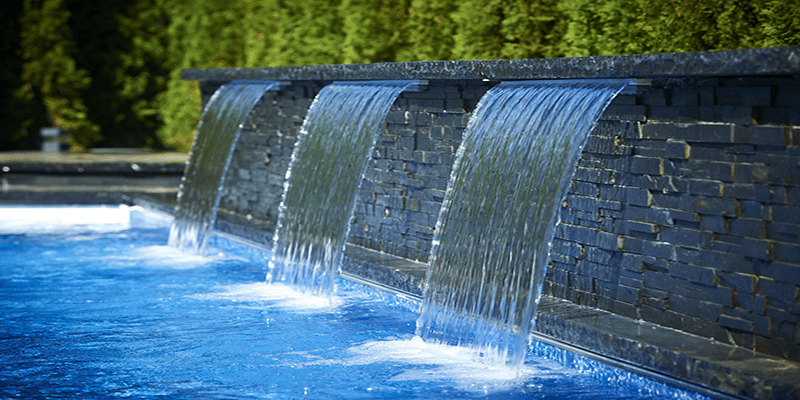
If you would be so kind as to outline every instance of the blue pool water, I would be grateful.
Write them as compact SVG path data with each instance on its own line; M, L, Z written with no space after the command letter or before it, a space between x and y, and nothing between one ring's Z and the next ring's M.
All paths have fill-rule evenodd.
M169 234L167 218L126 207L98 208L4 208L0 209L0 370L0 398L203 398L224 399L491 398L581 399L658 398L696 399L705 397L585 359L541 343L534 343L521 370L485 365L454 347L426 344L414 336L418 304L340 280L333 300L303 295L286 286L265 284L267 254L218 236L211 243L212 255L204 257L186 254L165 245Z

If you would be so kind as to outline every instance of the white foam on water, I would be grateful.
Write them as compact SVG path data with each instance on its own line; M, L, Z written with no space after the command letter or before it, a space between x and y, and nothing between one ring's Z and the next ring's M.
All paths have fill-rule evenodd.
M14 206L0 207L0 234L39 234L56 233L79 232L88 230L109 232L122 230L130 228L130 207L125 205L117 206L24 206L20 207Z
M218 290L211 293L198 294L187 296L201 300L229 300L235 302L258 302L269 303L268 306L273 306L298 312L311 311L322 311L334 308L341 304L342 300L336 297L318 296L303 292L291 286L278 283L254 282L255 283L238 284L217 286L212 289Z
M507 365L495 365L484 362L467 348L426 342L417 336L407 339L400 339L380 341L370 341L349 349L350 358L346 359L346 364L357 365L380 363L398 363L408 365L401 373L390 379L394 381L446 381L463 390L478 392L487 394L512 389L520 385L537 371L526 364L519 367Z
M110 261L135 262L137 266L142 266L156 268L179 269L190 269L204 266L211 263L218 262L223 259L227 259L226 255L221 253L215 255L203 256L188 253L174 247L166 245L154 245L148 246L129 248L122 251L119 255L111 256L105 256L104 258Z

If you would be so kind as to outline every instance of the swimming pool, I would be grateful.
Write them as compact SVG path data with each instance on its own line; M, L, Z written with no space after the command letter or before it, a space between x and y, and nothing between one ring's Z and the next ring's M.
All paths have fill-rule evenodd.
M457 348L429 345L414 336L419 304L339 279L334 299L303 295L286 286L265 283L267 252L244 245L228 235L214 236L209 257L187 255L167 246L170 217L136 207L0 207L0 391L0 398L221 398L226 399L291 398L535 398L554 399L665 398L698 399L706 397L596 362L535 341L521 370L485 365Z

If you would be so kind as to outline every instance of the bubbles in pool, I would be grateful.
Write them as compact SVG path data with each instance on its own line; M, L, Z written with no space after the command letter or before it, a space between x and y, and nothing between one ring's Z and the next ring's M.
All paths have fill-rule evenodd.
M337 297L321 296L305 293L292 286L278 283L256 282L211 287L214 292L190 295L190 298L202 300L226 300L236 302L268 302L274 306L299 312L304 312L318 310L329 310L342 304L342 299Z

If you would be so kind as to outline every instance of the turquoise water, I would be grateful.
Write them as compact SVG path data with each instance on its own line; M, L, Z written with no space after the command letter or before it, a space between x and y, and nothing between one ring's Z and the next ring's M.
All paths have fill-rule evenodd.
M563 399L674 398L692 399L705 397L585 359L541 343L534 343L521 369L487 366L460 348L425 343L414 334L419 305L345 281L337 282L338 291L332 299L307 295L280 284L266 284L264 278L269 255L220 236L213 236L206 256L189 255L167 246L169 219L132 208L0 208L0 365L0 398L87 398L252 399L507 398Z

